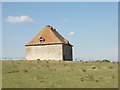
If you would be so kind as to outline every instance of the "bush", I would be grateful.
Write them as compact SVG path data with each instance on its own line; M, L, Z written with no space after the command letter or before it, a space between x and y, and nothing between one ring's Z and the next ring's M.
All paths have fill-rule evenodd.
M26 70L24 70L24 72L29 72Z
M96 67L92 67L92 69L96 69Z
M86 72L86 70L84 69L81 71Z

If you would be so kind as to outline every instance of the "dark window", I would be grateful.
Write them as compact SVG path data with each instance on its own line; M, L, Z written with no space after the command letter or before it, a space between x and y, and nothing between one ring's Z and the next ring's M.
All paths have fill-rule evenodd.
M44 42L46 40L42 37L40 37L39 41L42 42Z

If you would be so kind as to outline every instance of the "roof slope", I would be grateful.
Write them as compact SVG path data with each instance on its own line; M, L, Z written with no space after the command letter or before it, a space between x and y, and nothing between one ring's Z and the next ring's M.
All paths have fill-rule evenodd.
M52 44L65 44L73 46L69 43L70 42L66 40L56 31L57 30L52 27L48 25L39 32L41 33L39 33L29 42L24 46L28 46L37 45ZM45 39L42 41L40 41L40 38Z

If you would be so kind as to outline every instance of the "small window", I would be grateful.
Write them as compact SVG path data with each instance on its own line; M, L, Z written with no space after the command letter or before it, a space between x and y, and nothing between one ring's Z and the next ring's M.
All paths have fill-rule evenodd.
M42 37L40 37L39 41L42 42L44 42L46 40Z

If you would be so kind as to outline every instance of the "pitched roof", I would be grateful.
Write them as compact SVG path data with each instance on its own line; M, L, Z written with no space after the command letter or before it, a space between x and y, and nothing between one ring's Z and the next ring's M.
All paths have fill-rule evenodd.
M39 45L52 44L66 44L72 46L69 42L69 41L66 40L56 31L57 30L52 27L48 25L40 31L32 40L25 45L26 46Z

